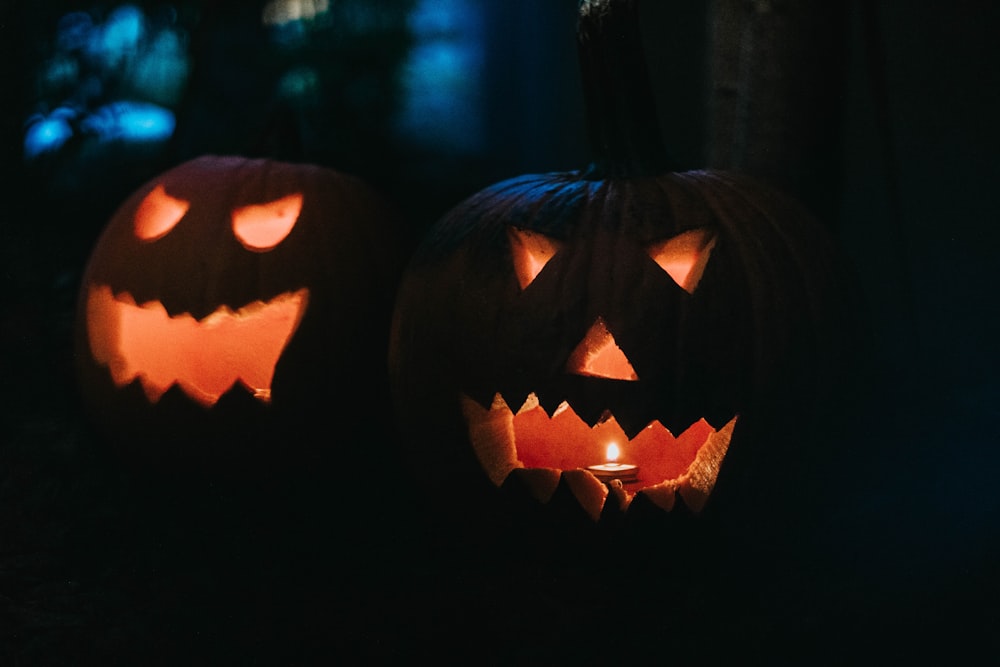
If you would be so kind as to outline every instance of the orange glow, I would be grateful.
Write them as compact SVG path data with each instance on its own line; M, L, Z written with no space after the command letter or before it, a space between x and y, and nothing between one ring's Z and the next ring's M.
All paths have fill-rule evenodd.
M567 372L579 375L619 380L637 381L639 378L627 357L618 345L614 337L607 328L603 319L599 317L571 355L567 363Z
M184 216L190 207L190 202L173 197L167 194L163 185L159 184L143 199L136 211L134 219L134 233L142 241L154 241L168 234Z
M190 398L209 408L239 380L261 402L270 402L272 378L281 355L297 328L308 302L307 288L281 295L268 302L254 302L236 311L222 307L200 321L187 314L170 317L158 301L137 305L127 293L116 298L109 287L90 285L87 304L87 327L91 350L95 360L107 366L116 385L122 388L138 377L149 400L155 403L174 384L179 385Z
M640 481L645 486L683 475L693 460L699 448L715 430L704 420L698 421L677 437L655 420L630 441L613 416L591 428L566 403L550 418L541 406L537 405L518 411L514 418L514 429L518 458L526 467L552 467L563 469L585 468L590 465L604 461L616 462L620 455L613 455L618 444L604 445L610 440L626 443L621 449L627 452L629 461L641 464Z
M251 205L239 208L232 212L232 225L234 233L238 239L248 250L257 251L271 250L288 236L298 219L303 205L303 195L299 192L268 203Z
M508 236L510 243L515 271L521 288L524 289L531 284L544 267L561 248L563 243L559 240L548 237L540 233L508 226Z
M637 481L629 486L629 493L645 491L652 501L668 510L673 506L674 493L680 493L694 510L699 510L713 487L738 417L734 418L717 432L705 419L698 420L677 437L658 421L653 421L630 440L613 416L592 426L583 421L567 403L561 404L550 417L538 402L537 397L532 393L515 414L498 394L491 407L484 408L471 399L463 397L462 405L474 451L491 480L499 486L510 473L521 468L566 471L586 471L587 467L604 461L613 462L622 457L629 463L638 465ZM620 449L617 457L612 448Z
M695 229L681 234L665 241L649 246L647 250L652 259L681 287L689 293L693 293L702 277L715 242L715 236L704 229Z

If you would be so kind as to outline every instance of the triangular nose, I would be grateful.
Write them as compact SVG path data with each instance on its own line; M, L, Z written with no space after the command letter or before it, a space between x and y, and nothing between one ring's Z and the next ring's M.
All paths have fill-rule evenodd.
M598 317L571 355L567 363L567 372L572 374L618 380L636 381L639 379L627 357L618 345L602 318Z

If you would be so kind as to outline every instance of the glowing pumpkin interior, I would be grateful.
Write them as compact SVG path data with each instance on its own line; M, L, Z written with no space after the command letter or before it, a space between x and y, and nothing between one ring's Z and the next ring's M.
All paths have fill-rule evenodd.
M92 284L88 289L86 304L87 335L93 359L107 367L116 386L123 387L138 379L149 401L155 403L175 384L203 407L211 407L238 382L260 402L271 402L271 382L282 353L294 335L309 303L309 290L304 287L264 301L256 301L234 309L224 305L199 320L187 313L170 314L158 300L139 304L127 291L116 293L110 285ZM231 212L231 230L236 239L250 252L267 252L282 242L291 232L302 210L303 194L294 193L274 201L239 207ZM192 203L169 195L160 183L139 203L133 222L133 233L141 243L154 243L167 236L186 215Z
M465 395L460 401L472 446L483 469L494 484L500 486L515 470L539 501L547 503L563 478L591 517L598 518L612 489L626 506L639 491L665 510L673 509L678 494L695 513L702 509L714 485L738 419L737 415L717 430L702 418L677 435L655 420L630 438L609 411L597 423L587 424L565 400L549 414L532 392L521 405L509 405L498 392L488 407ZM567 360L565 373L630 383L642 381L602 317L597 318ZM696 228L646 247L647 255L683 289L690 294L696 290L716 242L713 233ZM561 248L561 243L538 232L509 228L508 232L515 274L522 290L527 288Z

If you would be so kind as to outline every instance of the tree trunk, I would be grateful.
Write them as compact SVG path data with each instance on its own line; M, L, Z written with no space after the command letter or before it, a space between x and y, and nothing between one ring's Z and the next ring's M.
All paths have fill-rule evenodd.
M840 0L710 0L709 66L710 72L707 160L709 167L742 171L767 181L797 198L830 226L836 220L841 165L840 144L841 112L845 83L848 3Z

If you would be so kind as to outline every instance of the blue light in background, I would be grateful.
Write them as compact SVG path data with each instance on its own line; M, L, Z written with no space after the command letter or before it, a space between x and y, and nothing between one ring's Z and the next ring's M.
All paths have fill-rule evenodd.
M161 6L151 18L135 4L124 3L112 9L102 18L99 12L73 11L64 15L56 22L52 49L37 69L35 111L26 119L23 141L23 155L27 161L64 149L72 137L84 142L121 142L141 144L166 141L173 134L176 119L172 110L180 101L190 72L187 32L177 23L177 11L170 5Z
M81 128L88 133L95 135L100 141L113 141L118 140L139 143L165 141L172 135L175 127L175 117L172 111L154 104L135 102L119 101L100 107L81 122Z
M90 32L89 54L107 67L117 67L138 51L146 33L145 16L142 10L132 5L122 5L112 11L103 24Z
M72 51L85 48L91 40L91 34L94 28L93 18L86 12L77 11L68 13L58 20L56 31L56 46L59 51Z
M397 121L397 130L413 143L439 148L443 146L458 152L474 152L480 149L484 139L481 117L481 92L479 83L483 68L483 16L479 4L468 0L420 0L408 19L415 43L403 67L401 80L404 103Z
M71 138L74 133L70 121L76 116L76 112L67 108L55 109L48 117L39 115L30 119L25 135L24 144L24 154L26 158L35 158L45 153L57 151Z
M80 65L76 59L61 54L52 58L40 67L38 85L39 92L66 90L78 85L80 78Z
M282 99L293 101L304 100L316 95L320 87L320 76L313 67L303 65L294 68L285 73L278 82L277 93Z
M154 34L146 41L146 46L136 58L129 70L129 82L135 91L149 101L163 105L172 106L179 102L188 79L190 68L186 51L185 35L178 31L164 29Z

